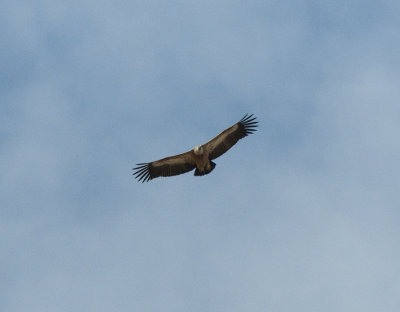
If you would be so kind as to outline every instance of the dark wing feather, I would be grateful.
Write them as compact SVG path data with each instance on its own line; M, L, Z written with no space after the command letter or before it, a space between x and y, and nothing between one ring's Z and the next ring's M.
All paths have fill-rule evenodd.
M230 149L239 140L250 134L256 131L257 124L256 117L253 117L253 114L249 115L246 114L241 120L232 126L221 133L210 141L203 145L209 152L209 156L210 160L214 159L220 156Z
M147 182L153 179L161 176L164 177L177 175L185 173L194 169L196 165L194 160L191 156L191 151L185 153L165 158L154 162L137 164L137 168L133 168L134 172L133 174L139 181L143 182Z

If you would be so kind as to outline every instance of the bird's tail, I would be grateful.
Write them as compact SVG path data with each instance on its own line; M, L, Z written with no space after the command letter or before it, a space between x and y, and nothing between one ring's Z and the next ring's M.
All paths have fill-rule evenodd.
M216 164L214 162L210 161L211 169L209 170L201 171L196 168L195 173L194 171L194 176L202 176L208 174L215 168Z

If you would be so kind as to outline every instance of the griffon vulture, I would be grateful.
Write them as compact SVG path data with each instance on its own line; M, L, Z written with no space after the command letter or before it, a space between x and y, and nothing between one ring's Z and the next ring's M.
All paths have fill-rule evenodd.
M185 173L195 169L194 176L202 176L209 173L215 168L216 164L212 160L220 156L230 149L240 139L256 131L257 124L256 117L246 114L241 120L205 144L197 146L185 153L165 158L155 161L147 163L141 163L137 165L133 174L139 181L146 182L161 176L164 177L177 175Z

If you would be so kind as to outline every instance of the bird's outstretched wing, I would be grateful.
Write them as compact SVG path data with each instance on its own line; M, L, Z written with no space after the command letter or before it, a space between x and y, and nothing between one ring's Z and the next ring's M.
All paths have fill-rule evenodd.
M196 165L194 160L191 156L191 151L185 153L165 158L155 161L147 163L143 163L137 164L137 168L133 168L134 172L133 174L139 181L143 182L147 182L155 178L160 176L164 177L177 175L185 173L190 171L194 169Z
M232 126L221 133L210 141L203 145L209 152L209 156L210 160L214 159L220 156L230 149L239 140L252 133L257 130L256 129L258 122L256 121L256 117L253 117L253 114L249 115L246 114L241 120Z

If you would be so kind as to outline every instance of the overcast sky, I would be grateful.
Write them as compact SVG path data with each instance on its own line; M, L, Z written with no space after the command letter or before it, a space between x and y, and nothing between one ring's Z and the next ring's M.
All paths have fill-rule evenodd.
M199 311L325 311L400 311L400 197L399 192L400 160L400 5L398 1L158 1L49 0L37 1L5 1L0 11L0 310L6 312L31 311ZM192 173L140 184L131 176L133 166L183 152L207 141L248 113L254 113L260 122L258 131L240 142L216 161L217 167L210 175L195 178Z

